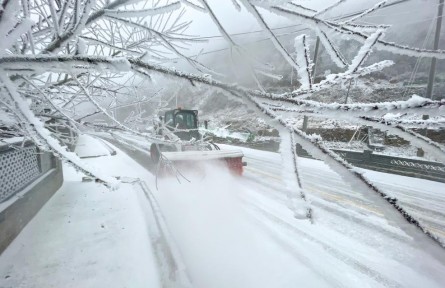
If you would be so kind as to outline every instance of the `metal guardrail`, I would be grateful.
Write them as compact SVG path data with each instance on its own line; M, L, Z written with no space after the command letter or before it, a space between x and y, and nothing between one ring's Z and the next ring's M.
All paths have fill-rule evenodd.
M51 169L56 167L55 157L50 153L41 152L31 141L22 142L20 140L16 142L0 146L0 204L11 197Z
M337 149L333 149L333 151L339 155L351 164L358 167L371 170L388 173L425 179L434 181L443 182L445 183L445 165L441 163L416 159L407 158L376 154L368 150L363 151L363 152ZM308 158L312 158L299 144L297 147L297 154L301 157Z
M375 154L368 150L362 152L358 152L345 150L332 150L335 152L353 165L358 167L383 172L431 180L445 183L445 166L441 163L422 160L390 156L388 155Z

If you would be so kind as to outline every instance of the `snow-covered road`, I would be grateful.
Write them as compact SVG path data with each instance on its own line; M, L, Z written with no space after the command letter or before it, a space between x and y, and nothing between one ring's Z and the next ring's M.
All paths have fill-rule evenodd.
M243 177L233 177L224 167L210 166L198 172L182 171L192 182L181 179L181 184L174 178L159 179L157 190L154 177L145 169L152 167L147 152L124 148L129 157L113 143L96 153L106 154L111 146L118 154L86 159L91 165L99 166L109 174L140 178L145 181L155 197L180 259L185 268L184 273L192 282L192 287L204 288L337 287L445 287L445 251L427 237L413 238L402 231L396 224L386 220L382 209L393 209L374 204L347 184L321 161L299 158L303 184L314 211L314 225L307 220L295 220L288 204L288 192L282 180L280 154L242 148L248 163ZM68 181L0 257L0 277L0 287L90 287L184 287L180 286L165 286L164 275L165 264L156 252L159 239L152 234L151 222L146 219L150 209L141 193L125 184L119 190L109 193L96 184L75 182L75 178L67 177ZM422 208L421 217L436 209L430 222L441 233L443 199L440 192L444 190L443 184L422 180L413 185L408 178L367 171L384 189L399 187L392 191L405 202ZM403 185L394 185L401 181L410 187L405 195ZM422 202L412 201L413 197L421 194ZM91 157L91 149L86 148L84 154ZM387 179L398 179L393 184Z
M300 158L303 183L314 210L315 224L295 219L289 207L288 193L282 180L280 154L242 148L248 165L242 178L235 178L214 167L206 168L206 178L181 183L165 179L160 182L157 196L173 234L177 240L192 278L197 287L295 287L296 283L305 287L443 287L445 283L445 252L426 236L414 240L393 223L387 221L381 209L394 209L389 205L381 207L355 191L321 161ZM444 185L440 183L404 177L372 172L366 172L382 186L396 189L387 192L398 196L404 194L403 186L396 186L401 181L409 185L409 181L419 183L409 187L417 193L425 193L439 197ZM424 210L429 211L429 203L425 203ZM445 223L440 219L434 219L438 223ZM430 203L437 206L441 203Z
M443 183L368 170L360 169L371 180L388 195L396 197L401 205L412 215L445 241L445 193L445 184ZM323 162L305 158L299 158L300 167L304 187L314 206L329 210L335 210L340 215L344 211L356 211L379 217L383 216L381 209L355 191ZM261 180L263 185L274 188L282 186L280 157L277 153L260 152L250 149L241 148L246 156L245 159L250 163L246 169L245 177L256 183ZM332 208L329 208L326 202L330 204Z
M375 287L381 286L400 287L439 287L445 285L443 272L444 252L437 248L439 255L435 255L418 248L435 244L425 238L423 243L412 239L399 228L384 219L381 209L392 209L389 205L385 207L377 206L355 191L321 161L301 158L299 160L303 183L314 210L315 224L311 225L307 221L295 220L288 206L288 194L281 178L281 159L279 154L242 148L248 163L243 179L238 183L244 187L242 197L250 214L271 231L273 236L307 266L312 268L326 278L330 286L352 286L357 285ZM374 172L367 172L368 176L377 181L378 185L398 188L386 192L398 196L404 194L403 186L397 186L398 182L407 184L421 196L423 192L440 198L445 184L416 179ZM428 212L430 207L444 205L444 201L427 203L422 208ZM444 223L439 217L435 222Z
M250 235L249 241L244 239L243 233L237 234L249 249L258 249L257 256L268 252L277 257L265 261L274 267L278 267L279 273L255 273L263 276L259 283L268 284L216 286L213 287L295 287L295 283L301 283L303 287L358 287L441 287L445 284L444 265L445 253L440 248L437 255L419 249L419 244L397 227L390 224L383 217L382 209L392 209L392 207L378 207L363 197L320 161L305 159L300 159L303 184L314 208L315 224L293 218L289 208L287 192L281 178L280 154L242 148L248 165L243 178L233 182L226 180L221 183L220 175L214 175L214 179L207 179L186 193L180 192L183 186L170 182L166 192L173 195L163 194L161 185L159 196L167 216L167 221L172 223L174 233L179 233L179 245L189 252L186 239L198 246L186 259L198 260L193 257L202 253L203 259L212 254L208 251L203 252L195 241L197 230L202 234L198 239L198 243L212 243L214 226L219 226L212 222L211 213L220 213L224 220L223 227L233 227L241 222L250 223L240 230ZM205 210L192 219L205 222L200 229L194 221L185 225L188 217L176 212L187 209L185 214L194 213L197 208L196 203L201 203ZM252 257L248 263L234 259L229 260L244 264L236 269L248 279L251 267L262 261ZM214 250L223 250L240 244L238 237L229 237L232 241L224 241L213 246ZM205 193L219 193L225 195L232 194L232 202L228 203L214 199ZM277 264L282 255L286 255L288 264L284 265ZM193 231L178 229L174 226L193 227ZM184 205L172 206L172 198ZM425 237L424 241L433 246L437 245ZM233 207L238 207L237 213L233 220ZM202 197L214 200L206 203ZM218 262L218 256L210 262ZM203 287L216 283L208 282ZM285 278L290 281L279 282ZM195 196L190 200L190 194Z

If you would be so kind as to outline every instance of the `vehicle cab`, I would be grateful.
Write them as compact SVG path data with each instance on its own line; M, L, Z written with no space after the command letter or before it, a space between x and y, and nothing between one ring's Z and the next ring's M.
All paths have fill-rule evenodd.
M182 140L190 140L193 138L197 140L200 139L200 135L198 131L198 110L187 110L179 108L165 112L164 119L164 123L170 131L171 131Z

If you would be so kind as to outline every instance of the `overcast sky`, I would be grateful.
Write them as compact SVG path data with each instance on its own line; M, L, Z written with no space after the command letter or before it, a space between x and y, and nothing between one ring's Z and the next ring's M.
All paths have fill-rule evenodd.
M255 30L260 29L254 18L243 9L239 13L230 0L207 0L229 33L235 33ZM394 17L392 22L402 22L405 20L421 19L426 14L430 14L433 7L437 7L439 0L411 0L405 3L400 4L395 8L387 8L378 13L387 15L382 11L390 11L392 14L401 13L409 14L402 18ZM194 21L190 30L197 34L209 36L210 35L219 35L218 31L211 21L209 16L203 13L189 8L186 17ZM334 9L330 14L326 14L327 17L332 16L339 16L358 11L371 7L382 0L350 0L344 2ZM294 2L316 10L320 10L338 1L336 0L303 0ZM282 17L276 16L260 8L261 12L271 27L277 27L291 23ZM395 1L393 0L388 0L387 4ZM390 23L392 17L387 17L389 21Z
M365 20L374 23L381 23L393 25L392 30L397 31L402 30L408 26L412 26L414 29L429 25L435 15L439 0L412 0L390 8L386 8L379 12L372 14ZM210 5L226 30L230 34L261 30L255 19L244 9L238 12L230 0L208 0ZM201 36L208 36L221 35L215 25L207 14L188 8L185 18L193 20L189 33ZM382 0L348 0L337 7L329 14L325 17L341 16L371 7ZM298 24L297 22L270 13L263 9L259 9L261 13L268 23L270 27L274 28ZM303 0L299 1L293 1L313 9L320 10L338 1L336 0ZM212 50L226 45L224 39L220 38L213 38L208 43L192 48L190 54L197 53L202 47L206 50ZM388 0L389 4L395 0ZM241 38L234 37L235 41Z

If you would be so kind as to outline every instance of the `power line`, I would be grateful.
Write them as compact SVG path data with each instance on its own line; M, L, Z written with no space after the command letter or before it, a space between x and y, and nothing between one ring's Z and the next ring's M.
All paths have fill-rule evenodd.
M360 10L362 11L351 12L350 14L342 16L333 17L328 20L340 20L359 15L367 10ZM236 36L252 34L264 32L264 30L255 30L257 31L242 32L230 34L228 35L232 36ZM223 38L223 36L221 35L214 35L212 36L206 36L191 38L193 40L201 40L219 38ZM381 10L398 4L410 1L411 0L399 0L388 4L380 8L379 10ZM290 25L274 28L272 28L273 31L278 30L301 26L304 24L292 24L294 25ZM371 16L366 16L369 17L373 17Z
M347 15L334 17L328 20L342 20L351 17L357 16L366 11L367 10L360 10L362 11L353 12ZM223 48L209 51L189 56L187 57L194 57L211 54L224 51L231 49L227 47ZM255 30L257 31L244 32L229 34L231 36L235 36L253 34L257 33L264 32L264 30ZM380 8L380 10L386 8L399 4L410 1L411 0L399 0L390 3ZM304 29L299 29L292 32L289 32L277 35L275 36L280 37L290 35L310 29L308 28L302 28ZM208 36L191 38L195 40L200 40L218 38L224 37L220 35L215 35L213 36ZM273 30L278 30L301 26L304 24L295 24L293 25L289 25L270 29ZM245 43L243 44L252 44L270 40L269 37L257 40ZM162 63L169 62L179 60L179 56L178 58L174 58L166 60Z

